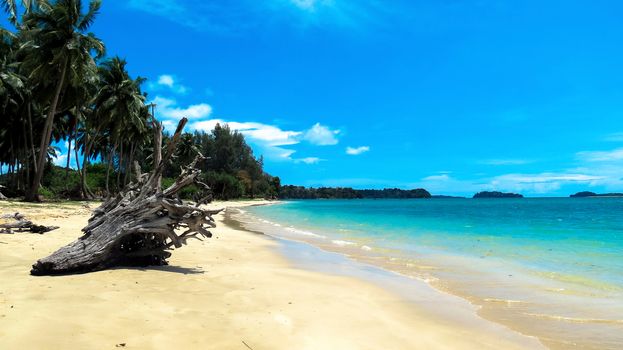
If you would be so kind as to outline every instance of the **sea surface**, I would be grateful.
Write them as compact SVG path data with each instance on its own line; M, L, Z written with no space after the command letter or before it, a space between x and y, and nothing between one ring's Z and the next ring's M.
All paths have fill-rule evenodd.
M605 349L623 349L623 198L524 198L520 199L329 200L290 201L274 205L245 208L239 212L237 217L246 227L282 238L309 243L329 251L342 253L353 259L424 281L436 288L464 298L478 306L480 315L524 334L538 337L546 345L552 348Z

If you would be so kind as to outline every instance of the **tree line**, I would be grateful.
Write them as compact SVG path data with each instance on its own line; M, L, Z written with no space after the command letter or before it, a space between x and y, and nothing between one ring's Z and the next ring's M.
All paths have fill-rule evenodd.
M6 187L3 191L30 201L41 201L41 195L50 196L89 198L110 196L121 190L131 179L131 168L136 159L145 172L153 167L154 134L162 129L146 102L147 95L142 89L145 78L131 76L126 68L127 62L121 57L105 57L105 45L96 35L88 31L96 19L101 7L101 0L93 0L86 4L79 0L24 0L18 3L14 0L1 0L0 5L7 13L12 29L0 27L0 173L0 180ZM242 196L277 196L280 180L264 173L262 159L256 159L240 133L219 125L210 133L185 134L173 160L165 170L165 180L170 182L198 151L209 157L204 166L204 181L213 186L216 198L236 198ZM67 150L64 168L53 164L60 150L53 145L65 141ZM164 134L163 143L168 143L168 136ZM73 159L77 169L70 167Z
M361 199L365 198L374 199L401 199L424 198L431 198L431 194L424 189L418 189L404 190L396 188L388 188L379 190L375 189L367 189L359 190L348 187L338 187L334 188L330 187L308 188L301 186L284 185L280 187L279 196L280 199Z

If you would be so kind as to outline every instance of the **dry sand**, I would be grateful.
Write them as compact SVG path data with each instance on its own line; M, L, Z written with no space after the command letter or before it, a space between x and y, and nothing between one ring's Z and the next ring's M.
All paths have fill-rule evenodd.
M22 212L39 224L56 225L61 229L42 235L20 233L9 235L0 234L0 349L254 349L494 349L539 348L540 342L496 326L484 328L458 324L433 317L422 308L376 285L354 278L320 273L296 268L276 251L278 242L264 236L224 226L222 213L216 216L219 226L213 230L214 238L202 242L193 241L187 246L173 252L169 266L143 269L122 268L86 274L54 277L34 277L29 275L30 266L37 260L78 237L91 212L78 203L64 204L29 205L0 202L0 213ZM215 203L214 206L242 206L252 204L248 202Z

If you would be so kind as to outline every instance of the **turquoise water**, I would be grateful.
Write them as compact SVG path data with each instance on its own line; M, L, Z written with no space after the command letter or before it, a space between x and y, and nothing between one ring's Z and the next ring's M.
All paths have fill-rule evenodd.
M564 347L580 344L587 348L616 348L623 345L623 303L623 198L527 198L519 199L344 200L293 201L275 205L249 208L246 216L263 230L281 237L309 242L328 250L342 252L356 259L382 266L388 269L431 282L434 286L464 297L482 307L481 315L506 324L525 333L536 335L553 347Z

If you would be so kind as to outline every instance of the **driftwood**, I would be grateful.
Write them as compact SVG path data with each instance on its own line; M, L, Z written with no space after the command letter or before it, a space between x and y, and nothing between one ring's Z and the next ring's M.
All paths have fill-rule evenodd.
M212 199L208 186L200 182L198 178L200 171L194 167L204 158L200 153L191 164L182 170L182 174L173 185L163 191L158 184L165 164L172 155L186 121L185 117L180 122L162 160L150 174L141 174L138 163L134 163L136 178L119 195L108 200L95 210L87 226L81 230L85 233L80 238L43 259L38 260L32 267L31 275L47 275L86 272L104 269L115 266L142 266L167 264L166 259L171 256L170 250L181 247L191 238L212 237L207 228L216 227L212 215L220 211L201 209L200 205L208 202ZM193 204L183 204L177 196L182 189L192 184L205 188L206 196Z
M0 219L9 220L14 220L11 222L5 222L0 224L0 233L5 234L11 234L15 232L28 232L42 234L60 228L57 226L47 226L34 224L32 221L26 219L23 215L19 213L13 214L8 214L0 216Z
M4 200L9 199L4 195L3 194L0 190L0 196L0 200ZM1 190L5 187L1 185L0 184L0 189Z

